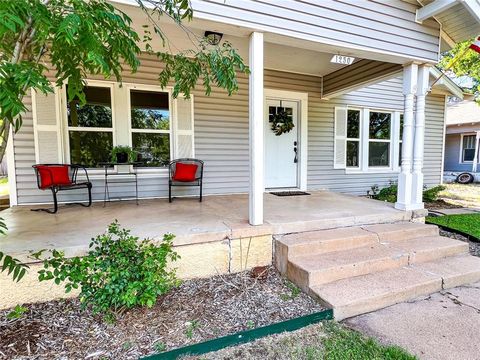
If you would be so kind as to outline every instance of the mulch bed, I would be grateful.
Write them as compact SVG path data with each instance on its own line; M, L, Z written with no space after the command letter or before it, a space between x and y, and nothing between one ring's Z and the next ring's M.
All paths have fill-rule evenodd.
M247 272L186 281L180 287L161 297L153 308L137 308L130 310L119 316L114 324L81 309L78 300L63 300L29 305L27 314L17 320L9 320L5 317L10 311L0 311L0 358L14 359L137 359L142 356L219 337L255 327L263 326L323 310L324 308L311 298L296 289L269 266L264 274Z
M469 240L468 238L460 234L453 232L441 229L440 230L440 235L443 236L463 241L468 243L470 252L471 255L480 257L480 243Z
M448 209L462 208L462 206L446 202L443 200L437 200L433 202L425 202L424 207L429 210Z

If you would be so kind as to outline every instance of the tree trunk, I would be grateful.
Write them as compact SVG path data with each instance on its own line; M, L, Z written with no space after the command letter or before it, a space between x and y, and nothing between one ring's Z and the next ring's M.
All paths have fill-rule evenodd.
M2 126L1 134L0 135L1 139L0 146L0 163L2 161L6 151L9 136L10 128L10 122L3 119L4 123Z

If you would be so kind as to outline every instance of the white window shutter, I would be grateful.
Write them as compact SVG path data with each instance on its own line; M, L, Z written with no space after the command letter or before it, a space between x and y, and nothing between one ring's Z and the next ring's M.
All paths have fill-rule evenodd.
M175 147L174 158L195 158L194 143L194 100L192 94L189 99L180 96L174 100L176 112L176 128L174 132L175 138Z
M346 149L347 127L347 108L343 107L335 107L334 132L334 169L346 169Z
M63 157L61 149L61 140L59 106L58 90L55 87L55 92L46 95L40 92L32 91L32 103L35 149L36 163L59 163L63 162Z

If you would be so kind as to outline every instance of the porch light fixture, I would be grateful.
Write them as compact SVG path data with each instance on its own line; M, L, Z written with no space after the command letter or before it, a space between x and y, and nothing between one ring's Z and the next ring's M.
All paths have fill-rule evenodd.
M223 34L221 33L209 31L205 31L204 36L207 40L210 45L218 45L220 42L223 36Z

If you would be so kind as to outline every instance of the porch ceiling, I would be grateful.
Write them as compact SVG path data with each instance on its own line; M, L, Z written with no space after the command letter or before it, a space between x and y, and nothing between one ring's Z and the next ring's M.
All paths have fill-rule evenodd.
M248 226L248 195L206 196L203 203L191 198L180 198L169 204L167 199L141 200L138 206L133 202L112 202L103 207L102 203L95 203L89 208L74 206L61 207L58 213L54 215L38 212L31 212L27 207L18 207L5 210L1 213L9 228L7 236L2 239L2 250L28 261L28 251L49 248L64 249L68 257L83 254L88 248L89 241L92 237L104 232L108 224L117 218L121 225L132 230L132 233L142 238L161 239L164 233L170 232L176 235L175 245L183 245L224 240L224 239L305 231L384 222L391 222L409 219L412 214L394 209L392 205L374 200L324 191L316 191L309 196L279 197L265 193L265 226Z

